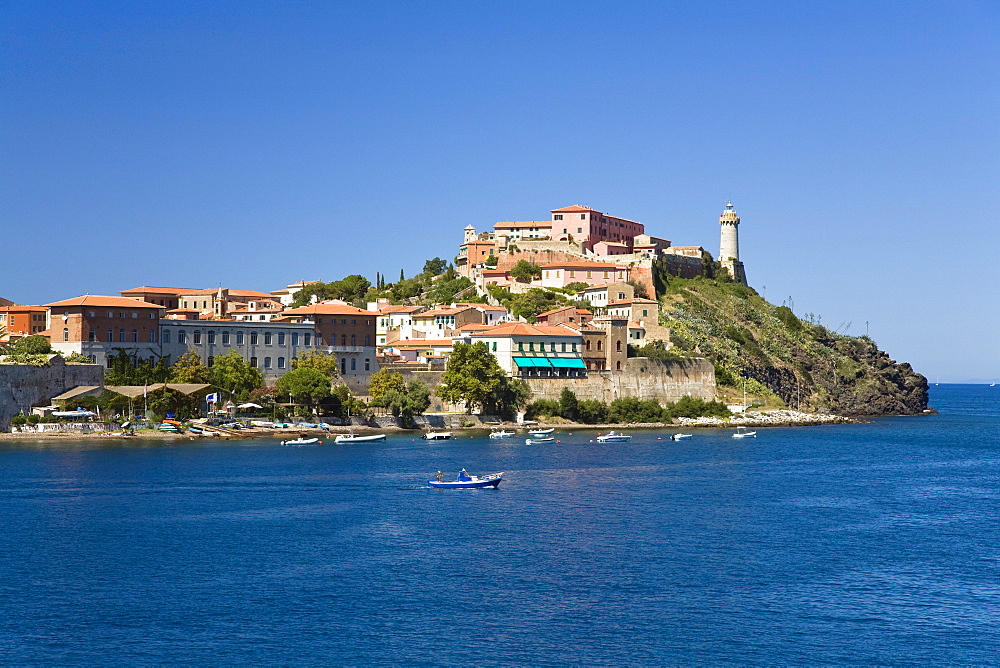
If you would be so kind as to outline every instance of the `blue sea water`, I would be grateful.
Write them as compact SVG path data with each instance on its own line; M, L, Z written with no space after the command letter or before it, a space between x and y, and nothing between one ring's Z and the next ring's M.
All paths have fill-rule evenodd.
M867 424L761 429L756 439L733 440L730 430L698 431L686 441L657 440L671 432L635 432L632 443L594 444L594 431L555 434L561 443L527 446L522 440L492 441L483 435L430 443L399 436L380 444L281 447L276 441L92 441L77 443L0 442L0 664L221 664L452 665L997 664L1000 639L1000 387L943 385L931 388L938 415L879 419ZM424 482L439 468L452 475L463 466L473 473L507 472L498 490L432 490Z

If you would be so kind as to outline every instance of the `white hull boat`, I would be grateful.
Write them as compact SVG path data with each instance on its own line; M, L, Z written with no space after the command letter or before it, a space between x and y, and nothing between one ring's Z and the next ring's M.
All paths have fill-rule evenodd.
M543 436L554 432L554 428L549 428L547 429L533 429L528 431L528 434L533 437L536 436Z
M612 431L607 434L598 436L596 440L599 442L623 442L631 440L631 435L621 434Z
M749 431L744 427L738 427L736 433L732 434L732 438L741 438L756 437L756 431Z
M454 435L450 432L428 432L421 437L425 440L450 440Z
M387 438L385 434L367 435L356 435L352 434L341 434L335 437L335 443L353 443L370 442L383 441Z
M489 436L492 439L499 439L512 438L517 434L513 431L508 431L500 430L491 432Z
M548 443L556 442L554 437L543 437L531 438L527 438L525 442L528 445Z

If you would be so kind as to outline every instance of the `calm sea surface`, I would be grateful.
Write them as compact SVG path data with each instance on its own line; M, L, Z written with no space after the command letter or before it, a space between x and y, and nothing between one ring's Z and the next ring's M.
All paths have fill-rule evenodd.
M910 664L1000 664L1000 387L944 385L931 388L938 415L881 419L869 424L760 430L756 439L733 440L730 430L698 431L687 441L656 440L671 432L636 432L632 443L593 444L594 432L561 433L557 444L531 446L479 436L435 444L396 436L381 444L284 447L271 440L232 442L180 441L58 443L0 442L0 664L398 664L403 665ZM507 472L499 490L432 490L424 482L439 468L452 475L463 466L473 473Z

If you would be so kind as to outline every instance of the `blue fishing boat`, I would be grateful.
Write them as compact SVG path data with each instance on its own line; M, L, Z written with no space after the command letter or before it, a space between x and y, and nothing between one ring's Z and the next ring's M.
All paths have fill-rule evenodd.
M453 481L443 481L443 474L439 471L436 479L427 481L428 486L438 488L450 488L465 489L490 487L497 488L502 480L503 472L488 475L480 477L468 474L463 468L458 475L457 480Z

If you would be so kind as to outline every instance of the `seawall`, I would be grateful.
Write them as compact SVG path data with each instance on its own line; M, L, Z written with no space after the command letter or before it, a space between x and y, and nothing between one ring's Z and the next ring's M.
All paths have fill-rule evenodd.
M103 385L104 369L101 365L87 364L66 364L61 356L55 355L47 366L37 366L18 364L0 363L0 431L8 431L10 418L23 411L26 416L33 405L47 405L52 397L79 385L99 386Z

